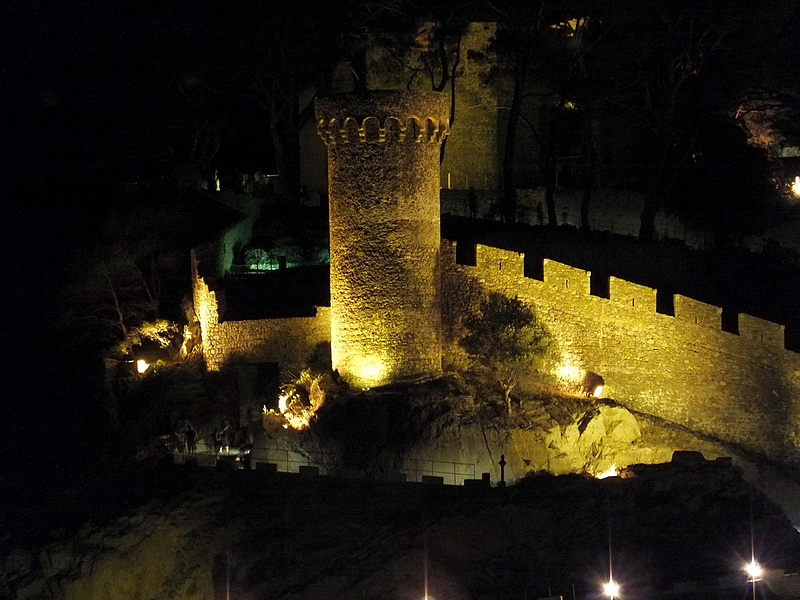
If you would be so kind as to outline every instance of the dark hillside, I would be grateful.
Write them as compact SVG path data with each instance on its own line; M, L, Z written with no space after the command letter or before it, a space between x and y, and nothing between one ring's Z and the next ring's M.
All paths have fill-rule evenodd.
M0 550L7 558L0 573L0 594L5 598L166 598L196 599L225 598L226 573L230 575L231 598L267 599L292 598L422 598L426 562L430 597L457 599L541 597L556 594L593 598L607 573L609 518L615 575L632 597L646 597L633 591L651 586L654 598L686 580L710 585L684 598L738 598L747 591L741 568L750 551L750 516L752 507L756 551L765 567L795 571L800 562L800 536L775 506L744 484L735 471L720 465L672 465L632 467L628 478L599 480L578 476L533 475L511 488L455 487L265 474L261 472L178 467L120 475L105 472L86 477L68 489L43 495L13 487L4 489L5 515ZM58 505L45 498L56 492ZM778 597L763 587L763 597Z

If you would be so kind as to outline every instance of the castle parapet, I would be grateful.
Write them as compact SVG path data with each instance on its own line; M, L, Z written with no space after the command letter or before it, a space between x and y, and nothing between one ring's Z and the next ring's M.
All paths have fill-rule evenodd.
M722 309L718 307L682 295L674 294L674 304L675 318L683 322L700 325L706 327L720 330L722 326Z
M571 266L548 259L544 259L543 264L543 273L544 283L549 286L556 289L560 289L570 293L587 296L590 294L591 285L590 284L591 275L590 271L576 268Z
M656 290L652 288L634 283L611 276L609 279L609 298L612 302L645 310L656 313Z
M415 101L412 94L400 92L374 92L360 96L349 95L346 102L340 101L343 97L321 98L318 102L317 132L328 146L340 144L425 143L440 144L449 133L449 121L447 113L434 102L424 106L419 102L420 94Z
M524 277L524 254L519 252L501 249L478 244L476 248L476 254L477 266L483 269L488 269L501 271L503 276L518 278Z
M771 347L779 349L785 349L785 329L784 325L779 324L745 314L738 314L738 320L739 336L745 339L752 340L764 343Z

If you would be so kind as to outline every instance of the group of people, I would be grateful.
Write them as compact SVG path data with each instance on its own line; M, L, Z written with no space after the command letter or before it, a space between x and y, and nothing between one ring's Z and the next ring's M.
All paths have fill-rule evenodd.
M223 420L221 428L215 428L208 441L208 447L213 449L215 454L229 454L233 447L238 451L246 454L253 445L253 436L246 426L239 429L233 428L229 420ZM186 420L182 431L164 437L164 442L182 454L186 453L190 456L196 455L200 436L195 428Z

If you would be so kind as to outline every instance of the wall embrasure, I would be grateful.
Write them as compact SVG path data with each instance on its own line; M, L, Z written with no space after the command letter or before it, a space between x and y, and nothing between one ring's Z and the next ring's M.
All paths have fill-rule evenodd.
M590 272L545 259L542 266L543 280L524 277L524 254L479 245L476 249L476 266L456 265L455 243L443 241L443 269L457 269L479 280L489 290L517 297L532 306L557 341L563 359L558 372L565 377L581 378L587 370L602 375L607 383L604 394L635 410L655 415L713 437L757 451L775 459L800 463L800 355L784 349L783 326L747 315L739 315L739 335L721 330L721 309L683 296L675 295L675 317L656 312L656 290L612 277L609 282L609 299L590 295Z

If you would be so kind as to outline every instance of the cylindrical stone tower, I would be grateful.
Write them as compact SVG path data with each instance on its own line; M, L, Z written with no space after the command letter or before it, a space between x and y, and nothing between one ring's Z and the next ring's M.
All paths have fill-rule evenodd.
M439 158L441 142L448 133L448 102L440 93L372 92L366 94L337 96L316 100L318 131L327 146L330 218L331 338L333 367L353 386L370 387L407 378L441 374L441 332L439 254L440 246Z

